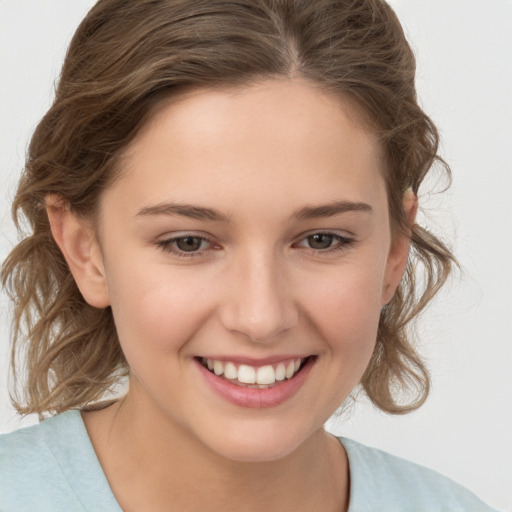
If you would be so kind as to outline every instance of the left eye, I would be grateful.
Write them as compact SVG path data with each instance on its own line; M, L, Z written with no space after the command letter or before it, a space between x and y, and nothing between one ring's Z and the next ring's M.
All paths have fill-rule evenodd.
M340 247L350 243L352 241L347 238L336 234L330 233L315 233L308 236L301 240L297 245L301 247L306 247L317 250L321 251L325 251L331 249Z

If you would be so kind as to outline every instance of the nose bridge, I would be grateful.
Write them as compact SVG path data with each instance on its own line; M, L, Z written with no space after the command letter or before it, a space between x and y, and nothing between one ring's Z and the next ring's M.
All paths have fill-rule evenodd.
M294 326L298 318L298 312L291 295L291 289L288 282L286 270L283 259L270 248L253 247L235 256L233 272L230 277L230 284L222 316L223 325L232 332L236 331L244 334L254 341L262 342L270 341L280 334Z

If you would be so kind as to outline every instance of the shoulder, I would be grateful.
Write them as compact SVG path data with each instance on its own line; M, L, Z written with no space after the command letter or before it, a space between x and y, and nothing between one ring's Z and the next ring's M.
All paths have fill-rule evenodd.
M40 424L22 428L6 434L0 434L0 452L4 455L10 455L14 450L18 454L25 456L31 457L37 454L37 449L43 449L48 442L52 443L53 439L63 433L68 433L77 428L77 421L80 414L79 411L71 410L64 413L44 420Z
M37 425L21 429L11 433L0 435L0 508L2 512L38 510L38 512L81 511L90 510L87 503L89 493L105 494L106 481L102 480L103 474L89 439L79 411L72 410L48 419Z
M40 424L20 429L11 433L0 435L0 474L5 478L11 479L28 474L44 474L49 472L49 468L59 464L60 451L71 448L71 443L66 443L66 440L74 438L76 446L80 439L79 432L80 420L78 411L69 411L63 414L45 420Z
M435 471L382 451L345 438L339 438L349 458L351 495L349 512L369 512L387 510L394 512L417 511L442 512L493 512L493 510L467 489L459 484Z

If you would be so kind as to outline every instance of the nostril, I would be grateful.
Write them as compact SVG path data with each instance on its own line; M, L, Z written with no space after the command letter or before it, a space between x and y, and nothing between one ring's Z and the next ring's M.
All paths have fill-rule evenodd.
M295 302L287 294L286 287L262 272L257 273L253 269L253 275L249 275L244 280L239 273L240 280L232 294L228 292L229 287L226 288L226 294L218 309L220 320L225 329L233 333L239 333L254 343L263 343L276 341L284 332L296 326L299 316ZM257 266L261 266L260 262Z

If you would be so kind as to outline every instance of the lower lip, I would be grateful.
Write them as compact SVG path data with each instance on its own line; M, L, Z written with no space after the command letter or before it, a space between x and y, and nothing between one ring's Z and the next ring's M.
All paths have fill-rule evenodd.
M310 357L300 371L292 378L278 383L271 387L262 389L239 386L221 377L219 377L209 371L196 360L196 364L204 379L213 391L231 403L241 407L254 408L264 408L276 406L284 402L297 393L307 378L309 373L317 358Z

